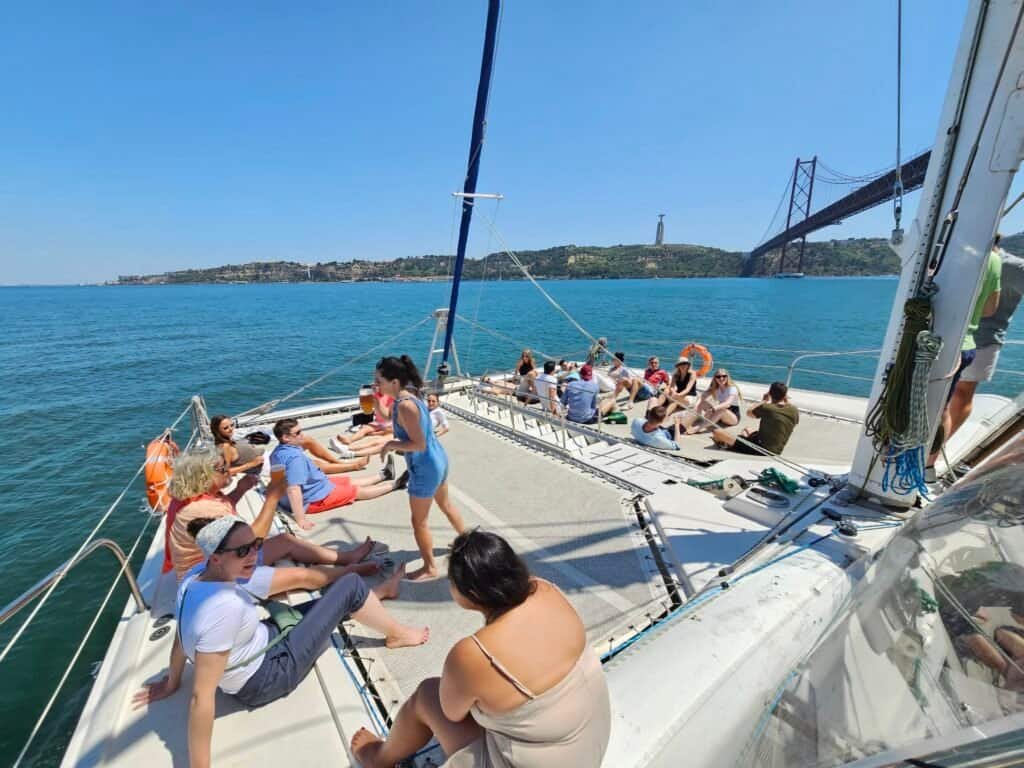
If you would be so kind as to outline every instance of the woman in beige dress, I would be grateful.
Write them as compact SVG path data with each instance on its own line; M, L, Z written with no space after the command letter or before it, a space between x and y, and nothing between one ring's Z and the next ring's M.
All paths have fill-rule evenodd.
M530 575L524 562L499 535L474 529L455 538L449 560L450 591L458 606L483 614L484 627L458 642L448 654L441 677L424 680L400 710L385 741L363 728L352 738L352 751L365 768L388 766L410 756L436 737L453 768L474 766L502 768L599 767L608 743L611 716L608 690L599 659L587 643L585 629L575 610L555 585Z

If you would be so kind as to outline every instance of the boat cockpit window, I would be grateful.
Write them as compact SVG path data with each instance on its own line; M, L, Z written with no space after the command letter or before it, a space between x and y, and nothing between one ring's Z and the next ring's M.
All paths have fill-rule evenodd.
M805 661L785 679L756 723L747 750L747 765L781 767L837 765L937 737L977 739L972 727L984 723L990 728L1024 728L1024 475L1019 451L982 467L977 476L954 487L907 525L868 569L864 579Z

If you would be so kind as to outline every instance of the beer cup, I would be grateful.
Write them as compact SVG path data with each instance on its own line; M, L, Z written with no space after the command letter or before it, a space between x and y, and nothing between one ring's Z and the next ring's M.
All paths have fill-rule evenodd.
M271 485L285 482L286 473L285 470L285 466L280 464L273 464L270 469Z
M368 415L373 413L374 409L374 400L373 389L371 385L364 385L359 392L359 404L363 413Z

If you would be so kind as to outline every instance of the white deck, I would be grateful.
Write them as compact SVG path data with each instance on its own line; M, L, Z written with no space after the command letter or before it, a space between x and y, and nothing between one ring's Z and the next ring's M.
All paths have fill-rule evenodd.
M810 493L825 494L805 486L783 509L769 508L747 493L726 502L685 483L738 475L747 478L772 465L794 478L800 473L774 459L733 454L708 447L707 437L687 438L680 456L662 454L621 439L627 427L603 427L599 435L576 435L564 440L552 425L499 406L480 404L463 392L446 397L453 429L442 440L451 459L450 490L468 525L480 525L505 535L539 575L561 586L581 614L593 646L605 652L670 607L671 593L684 583L698 589L758 542L768 529ZM389 607L402 621L431 625L431 642L417 649L387 650L373 634L348 624L351 647L341 637L292 696L251 712L220 695L213 744L215 765L350 765L346 744L356 728L392 714L421 679L438 674L452 642L477 629L480 619L453 604L444 579L428 584L409 584ZM65 765L187 765L188 674L179 694L144 711L131 710L130 695L165 668L173 633L173 620L160 636L153 635L156 619L170 612L174 577L159 578L162 534L151 549L140 577L153 611L141 616L124 615L65 758ZM350 547L368 535L388 545L390 560L415 564L418 556L409 525L407 495L398 493L317 516L316 540ZM843 415L824 414L824 401L803 416L784 457L835 472L845 468L860 426ZM336 413L303 419L303 428L323 441L347 424L348 415ZM455 533L436 509L431 518L436 551L440 556ZM242 513L252 515L262 500L252 491L242 503ZM367 670L379 707L370 698L361 669ZM634 499L639 499L644 527L639 524Z

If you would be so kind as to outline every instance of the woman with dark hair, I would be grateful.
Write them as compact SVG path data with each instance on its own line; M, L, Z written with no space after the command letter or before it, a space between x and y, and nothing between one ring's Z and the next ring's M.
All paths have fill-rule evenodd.
M242 473L256 475L260 474L264 458L264 452L246 440L235 442L234 437L235 426L233 420L228 415L214 415L209 422L215 445L229 466L229 474L233 475Z
M448 462L446 453L435 435L427 406L409 387L419 392L424 384L415 364L408 355L399 357L385 357L377 364L375 376L380 392L395 398L392 416L394 439L386 443L379 451L384 459L390 451L403 451L409 472L408 487L413 531L423 562L422 566L408 575L410 580L434 579L438 574L433 551L433 542L427 521L432 501L436 502L458 534L465 528L462 518L449 499L447 482Z
M517 400L522 403L533 404L540 402L540 398L537 396L535 383L538 373L531 349L524 349L514 371L514 378L517 382L515 394Z
M531 576L524 562L501 536L475 529L460 535L452 545L449 563L450 591L459 607L483 614L484 628L457 643L448 654L441 677L424 680L400 710L385 741L363 728L352 737L352 751L364 768L386 767L411 756L435 736L449 759L444 765L459 768L550 768L554 766L599 767L608 744L611 719L609 693L598 656L588 644L584 626L575 610L555 585Z
M234 440L235 425L232 418L225 415L214 415L209 422L215 445L229 466L231 475L242 473L259 476L264 462L264 451L252 445L246 440ZM311 435L303 434L302 448L313 456L312 460L325 474L339 474L363 469L370 463L364 458L344 457L340 460L332 454Z
M272 568L258 565L258 554L264 542L244 520L235 516L194 520L188 527L207 560L191 570L178 588L176 605L177 631L166 676L145 686L133 699L136 709L175 694L181 683L186 660L195 666L188 720L189 755L192 765L209 765L217 688L249 707L261 707L294 691L330 644L331 635L346 616L385 635L387 647L395 648L419 645L429 640L428 628L404 626L391 616L380 601L398 596L401 571L371 591L359 575L328 568ZM280 631L274 622L261 619L256 601L297 589L323 589L321 597L295 607L302 617L291 627Z

